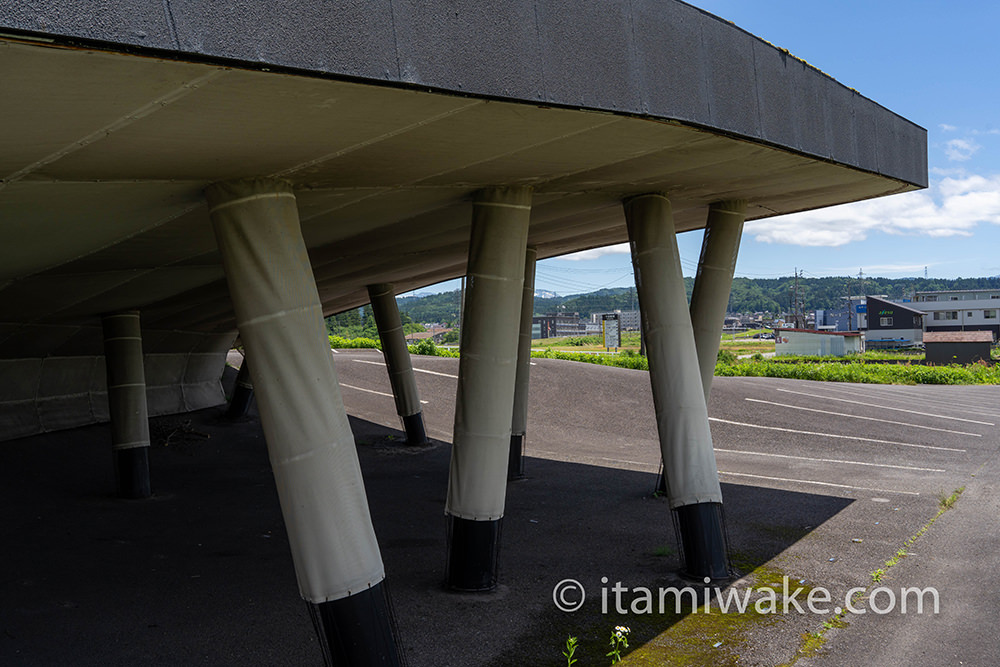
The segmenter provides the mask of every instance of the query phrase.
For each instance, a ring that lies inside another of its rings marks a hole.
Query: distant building
[[[596,313],[592,313],[590,323],[600,325],[603,315],[615,313],[619,314],[620,318],[621,331],[638,331],[640,328],[640,310],[630,310],[626,311],[618,310],[610,311]]]
[[[1000,289],[992,290],[961,290],[916,292],[912,306],[926,313],[925,326],[926,332],[947,331],[990,331],[995,341],[1000,335],[1000,319],[997,314],[1000,310]]]
[[[864,352],[864,346],[860,332],[840,332],[799,329],[778,328],[774,330],[776,345],[775,352],[777,356],[794,355],[817,356],[843,356]]]
[[[925,334],[925,358],[928,363],[941,364],[966,364],[990,360],[990,348],[994,338],[989,331],[947,331],[945,332],[929,332]]]
[[[925,313],[910,306],[913,304],[902,304],[890,301],[884,298],[869,296],[866,300],[867,322],[866,349],[879,349],[909,347],[922,342]]]
[[[587,331],[585,322],[581,321],[578,313],[570,314],[551,314],[532,317],[532,339],[540,339],[557,337],[585,335]]]
[[[454,330],[451,328],[440,326],[430,327],[425,332],[417,332],[405,335],[405,340],[410,343],[420,342],[420,340],[429,339],[436,343],[440,343],[445,335]]]
[[[842,297],[843,304],[839,308],[818,310],[814,312],[815,321],[814,325],[816,330],[823,330],[843,332],[848,331],[859,331],[867,329],[867,308],[866,297],[862,296],[848,297]]]

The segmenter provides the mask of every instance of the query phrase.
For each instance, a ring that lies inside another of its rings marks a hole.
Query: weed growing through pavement
[[[960,496],[964,491],[966,487],[957,488],[950,496],[944,496],[943,493],[938,495],[939,504],[942,510],[949,510],[954,506]]]
[[[605,656],[611,658],[611,664],[613,665],[621,662],[621,651],[628,648],[628,641],[627,637],[630,632],[630,628],[623,626],[616,626],[611,635],[609,642],[611,649]]]
[[[569,636],[566,641],[565,648],[563,651],[563,655],[567,661],[567,667],[572,667],[572,665],[578,661],[574,657],[577,646],[577,638],[575,637]]]
[[[622,657],[621,652],[629,647],[628,636],[631,631],[627,626],[616,626],[610,635],[609,644],[611,649],[605,656],[611,658],[611,664],[614,665],[622,661]],[[566,663],[567,667],[573,667],[571,666],[579,660],[574,656],[578,647],[578,637],[568,636],[562,654],[566,659]]]
[[[946,497],[943,493],[938,494],[939,508],[936,514],[914,534],[908,538],[892,557],[885,562],[883,567],[878,568],[871,573],[872,585],[879,583],[889,570],[900,562],[904,558],[910,554],[909,550],[929,529],[944,513],[954,508],[961,495],[965,491],[965,487],[959,487]],[[844,608],[831,619],[823,623],[822,627],[818,632],[802,634],[802,642],[796,653],[789,662],[785,663],[782,667],[792,667],[799,659],[819,652],[826,640],[826,633],[833,628],[845,627],[848,623],[847,616],[849,611]],[[855,591],[851,600],[851,607],[860,602],[868,595],[871,585],[867,589]]]

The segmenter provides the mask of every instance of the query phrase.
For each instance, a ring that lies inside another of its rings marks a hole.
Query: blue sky
[[[746,223],[736,272],[738,276],[775,277],[791,275],[796,266],[808,276],[855,275],[898,277],[922,275],[950,278],[1000,275],[1000,35],[1000,3],[959,1],[897,0],[821,2],[817,0],[696,0],[691,3],[789,51],[866,96],[927,129],[930,182],[928,190],[817,211]],[[535,287],[567,295],[604,287],[633,285],[630,262],[626,247],[617,246],[539,262]],[[685,275],[694,275],[701,242],[701,231],[680,234],[679,241]],[[455,280],[420,292],[454,289]]]

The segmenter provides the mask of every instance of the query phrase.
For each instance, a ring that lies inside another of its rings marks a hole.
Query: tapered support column
[[[242,418],[246,416],[251,406],[254,396],[254,392],[250,369],[246,356],[245,355],[237,376],[233,392],[226,414],[226,418],[234,420]]]
[[[504,509],[518,349],[518,338],[531,193],[529,187],[491,188],[477,193],[474,202],[468,266],[465,312],[461,332],[461,348],[454,434],[446,512],[449,523],[449,548],[447,586],[457,590],[483,591],[495,588],[500,526]]]
[[[648,194],[626,200],[625,210],[646,345],[657,424],[669,502],[678,523],[687,574],[699,578],[725,579],[729,575],[721,511],[722,499],[690,316],[685,291],[670,203],[664,195]]]
[[[530,372],[535,269],[537,255],[537,248],[528,248],[526,252],[520,316],[514,401],[508,470],[508,481],[524,478],[524,468],[523,455],[525,447],[529,400],[529,382]]]
[[[704,393],[707,404],[712,382],[739,249],[746,209],[746,203],[743,199],[716,203],[710,206],[695,283],[693,289],[690,310]]]
[[[391,284],[368,285],[368,292],[381,343],[383,355],[388,372],[398,415],[402,420],[408,443],[412,445],[425,444],[427,440],[416,381],[395,298],[395,291]]]
[[[237,323],[248,357],[252,360],[255,392],[302,597],[309,603],[327,665],[396,665],[400,663],[382,584],[384,571],[369,512],[353,437],[343,405],[326,334],[317,290],[301,233],[294,194],[288,183],[267,178],[214,184],[206,190],[210,214],[225,269]]]
[[[117,490],[119,497],[133,499],[148,498],[151,494],[148,454],[150,442],[139,311],[129,311],[106,315],[102,319],[107,377],[108,402],[112,434]]]

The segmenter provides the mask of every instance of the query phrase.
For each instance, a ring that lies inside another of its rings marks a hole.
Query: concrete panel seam
[[[502,208],[506,208],[531,211],[532,205],[521,205],[495,202],[477,201],[472,204],[475,206],[485,206]]]
[[[241,329],[281,317],[287,314],[306,312],[317,308],[317,304],[310,304],[304,306],[259,316],[242,322],[237,322],[237,326]]]
[[[220,210],[247,203],[257,200],[287,197],[295,199],[294,193],[288,192],[279,192],[275,193],[261,193],[227,201],[219,203],[209,209],[209,215]]]

